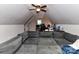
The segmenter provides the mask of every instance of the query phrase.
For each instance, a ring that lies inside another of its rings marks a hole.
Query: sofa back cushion
[[[64,35],[64,39],[65,39],[73,43],[79,38],[77,35],[75,35],[68,33],[65,32]]]

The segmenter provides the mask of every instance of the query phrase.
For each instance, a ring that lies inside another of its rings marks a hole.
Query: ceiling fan
[[[44,12],[48,11],[46,9],[47,5],[37,5],[33,4],[31,5],[35,8],[33,9],[28,9],[31,10],[35,10],[37,14],[38,13],[41,11]]]

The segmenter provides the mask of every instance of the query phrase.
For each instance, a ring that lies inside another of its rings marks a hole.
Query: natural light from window
[[[37,25],[41,25],[42,24],[42,20],[40,19],[38,20],[37,21]]]

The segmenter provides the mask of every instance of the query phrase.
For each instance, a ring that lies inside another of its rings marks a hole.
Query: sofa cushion
[[[64,39],[65,39],[73,43],[74,42],[79,38],[77,37],[79,36],[68,33],[65,32],[64,35]]]

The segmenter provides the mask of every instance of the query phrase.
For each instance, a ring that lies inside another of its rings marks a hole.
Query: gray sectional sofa
[[[65,31],[63,36],[65,37],[63,38],[70,42],[74,43],[78,38],[79,40],[79,36],[78,35],[74,35],[66,32]]]
[[[53,38],[54,42],[55,40],[57,44],[61,47],[62,47],[62,45],[66,44],[70,44],[74,43],[78,38],[79,40],[79,36],[68,33],[63,31],[64,32],[51,32],[53,31],[49,32],[40,32],[31,31],[27,32],[24,32],[19,34],[15,37],[8,41],[1,44],[0,45],[0,55],[1,53],[6,54],[4,53],[9,54],[16,53],[21,46],[25,41],[27,41],[28,38],[36,38],[40,37],[47,38],[45,37],[52,38]]]

